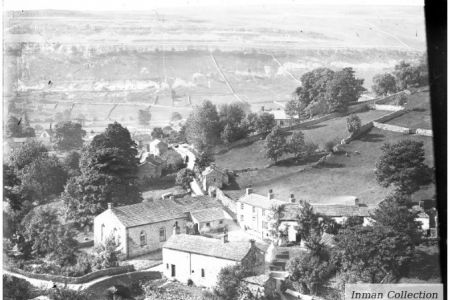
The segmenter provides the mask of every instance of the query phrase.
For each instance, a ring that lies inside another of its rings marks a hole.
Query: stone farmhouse
[[[164,275],[168,278],[176,279],[181,282],[185,283],[190,279],[196,286],[212,287],[216,285],[218,275],[221,269],[225,267],[239,264],[247,266],[253,270],[256,274],[260,274],[264,272],[265,260],[265,252],[255,245],[255,241],[251,240],[248,242],[229,242],[227,233],[223,235],[223,240],[194,235],[179,234],[181,235],[172,235],[163,246],[163,261]]]
[[[122,254],[127,258],[135,257],[153,252],[162,248],[163,244],[171,237],[173,233],[188,232],[188,222],[192,222],[195,228],[202,228],[207,231],[208,224],[219,227],[221,220],[223,223],[224,213],[219,214],[220,204],[207,196],[202,197],[189,197],[177,199],[173,197],[166,199],[160,199],[131,205],[116,207],[109,205],[107,210],[95,217],[94,222],[94,245],[98,245],[104,242],[108,238],[114,238]],[[204,218],[204,215],[212,215],[222,219]],[[193,216],[200,218],[193,222]],[[203,222],[207,219],[209,222]]]
[[[210,186],[211,187],[221,188],[225,185],[228,185],[229,181],[228,174],[227,170],[222,169],[218,167],[213,163],[205,169],[202,173],[202,187],[204,191],[208,191]]]
[[[275,206],[284,205],[285,209],[282,218],[281,226],[288,227],[288,237],[289,241],[298,241],[297,228],[297,212],[300,202],[296,201],[294,195],[291,194],[288,200],[284,201],[274,198],[273,190],[269,190],[268,195],[265,196],[253,193],[252,188],[247,188],[245,195],[238,199],[237,204],[237,219],[240,226],[245,229],[253,231],[264,240],[270,237],[267,224],[267,213]],[[358,198],[352,197],[354,203],[338,204],[320,204],[310,203],[316,213],[332,218],[338,223],[343,223],[349,216],[358,216],[363,218],[364,224],[369,224],[370,220],[368,207],[360,204]],[[338,197],[340,202],[342,197]]]
[[[225,213],[221,207],[211,208],[202,209],[190,212],[191,219],[194,224],[196,232],[202,233],[206,233],[212,231],[219,231],[224,229],[225,225],[225,220],[226,218]]]

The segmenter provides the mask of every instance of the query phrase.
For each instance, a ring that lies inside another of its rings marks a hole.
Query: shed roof
[[[200,208],[220,207],[219,203],[215,201],[207,196],[202,197],[189,197],[178,199],[159,199],[125,206],[113,207],[111,210],[125,227],[132,227],[176,219],[187,217],[187,213],[192,210],[197,210]]]
[[[219,207],[215,207],[213,208],[209,208],[193,211],[190,212],[192,218],[194,218],[199,222],[207,222],[224,219],[225,217],[223,210]]]
[[[330,217],[346,217],[355,216],[366,217],[370,216],[371,208],[365,206],[347,205],[325,204],[316,204],[310,203],[313,208],[313,211],[318,214]],[[292,220],[297,219],[299,204],[297,203],[287,203],[285,207],[282,218],[282,220]]]
[[[222,174],[226,174],[225,170],[224,170],[220,168],[215,165],[211,165],[206,168],[205,169],[202,173],[203,176],[204,174],[204,176],[209,174],[213,172],[217,172]]]
[[[246,277],[242,279],[245,283],[248,283],[260,286],[264,286],[266,283],[270,278],[271,277],[267,274],[261,274],[261,275]]]
[[[180,234],[178,235],[172,235],[164,245],[163,248],[198,254],[201,255],[216,257],[239,262],[246,256],[251,248],[251,242],[229,242],[225,243],[221,240],[197,235],[192,235]]]

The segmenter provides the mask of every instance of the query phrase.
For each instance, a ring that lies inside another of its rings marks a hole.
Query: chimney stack
[[[261,106],[261,111],[265,112],[263,111],[265,111],[265,107],[263,106]]]
[[[173,226],[173,235],[176,235],[180,233],[180,228],[178,226],[177,221]]]
[[[252,188],[246,188],[246,195],[248,195],[252,194],[253,190],[252,192]]]
[[[290,197],[289,202],[291,203],[295,203],[296,201],[294,195],[295,194],[290,194]]]
[[[112,209],[113,205],[110,201],[108,204],[108,209]]]
[[[268,199],[271,200],[274,198],[273,190],[271,188],[268,193]]]
[[[255,245],[255,240],[254,239],[250,239],[249,241],[251,245],[251,247],[254,247]]]
[[[355,206],[360,206],[360,202],[359,199],[355,197]]]
[[[223,243],[228,243],[228,232],[226,231],[225,230],[222,238]]]

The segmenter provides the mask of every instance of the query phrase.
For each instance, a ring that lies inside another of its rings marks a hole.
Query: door
[[[176,276],[176,270],[175,265],[172,264],[171,267],[171,276],[174,277]]]

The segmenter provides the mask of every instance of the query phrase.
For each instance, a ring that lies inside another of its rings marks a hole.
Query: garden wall
[[[420,128],[415,130],[415,133],[419,135],[432,137],[433,135],[433,134],[432,130],[422,129],[421,130]]]
[[[4,267],[5,270],[25,276],[34,279],[43,280],[53,282],[72,284],[79,284],[86,283],[93,280],[101,277],[114,275],[121,274],[134,271],[135,270],[133,265],[125,265],[127,266],[122,266],[110,268],[92,272],[82,276],[78,277],[72,277],[56,275],[48,274],[37,274],[21,270],[22,269],[13,268],[5,266]]]
[[[375,104],[374,107],[375,110],[392,111],[399,111],[405,109],[401,106],[395,105],[379,104]]]
[[[223,192],[221,189],[217,188],[215,188],[215,194],[216,198],[220,201],[225,208],[227,208],[227,212],[230,213],[231,211],[231,215],[236,221],[236,214],[237,210],[236,206],[236,202],[223,193]]]
[[[412,130],[410,128],[398,126],[397,125],[385,124],[386,123],[373,122],[373,126],[380,129],[389,131],[402,133],[404,134],[408,134],[412,133]]]

